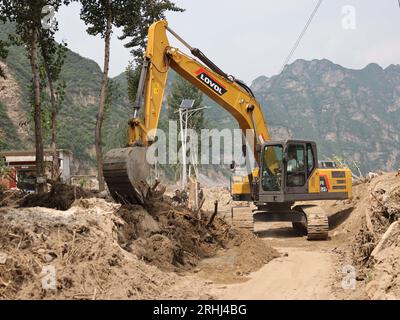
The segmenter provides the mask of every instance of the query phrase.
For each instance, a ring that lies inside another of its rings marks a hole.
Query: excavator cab
[[[318,158],[316,142],[300,140],[288,140],[275,142],[271,141],[263,144],[261,151],[261,162],[258,179],[259,183],[259,188],[253,189],[256,194],[252,194],[258,203],[279,203],[312,200],[346,199],[351,196],[351,171],[347,168],[323,169],[318,169]]]
[[[327,239],[329,226],[327,214],[317,204],[304,202],[319,200],[330,200],[347,199],[352,196],[352,180],[351,171],[347,168],[318,168],[318,156],[316,143],[312,141],[296,140],[289,140],[285,141],[270,141],[263,143],[259,150],[260,165],[246,181],[238,181],[237,185],[233,184],[232,189],[236,196],[235,200],[247,199],[246,190],[251,189],[250,197],[254,202],[256,209],[252,211],[253,222],[292,222],[293,228],[307,234],[308,239]],[[301,201],[301,205],[295,205],[295,201]],[[251,188],[246,188],[247,184]],[[234,215],[232,210],[232,219]]]

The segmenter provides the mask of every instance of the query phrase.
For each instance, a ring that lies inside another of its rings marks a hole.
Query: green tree
[[[130,61],[126,69],[126,78],[128,85],[128,99],[133,106],[134,103],[136,98],[137,90],[139,83],[141,68],[135,66],[135,63],[132,61]]]
[[[7,45],[5,41],[0,40],[0,59],[4,60],[7,58],[8,54]],[[0,65],[0,77],[5,78],[6,78],[4,71]],[[0,25],[6,22],[6,20],[4,16],[0,16]]]
[[[168,107],[167,106],[168,114],[168,119],[173,120],[179,120],[179,115],[178,111],[181,104],[182,100],[186,99],[195,100],[194,104],[193,109],[195,109],[203,107],[203,96],[202,92],[184,79],[178,76],[176,76],[172,84],[172,90],[170,94],[167,99]],[[203,109],[190,116],[188,123],[188,128],[194,129],[198,132],[205,127],[204,114]]]
[[[122,11],[118,26],[121,26],[123,34],[119,39],[123,40],[128,39],[130,40],[125,44],[125,47],[130,48],[135,62],[139,66],[142,62],[143,56],[147,40],[148,28],[155,22],[162,19],[165,19],[165,13],[169,11],[172,12],[183,12],[185,9],[180,8],[173,2],[169,0],[136,0],[131,1],[127,1],[126,5]]]
[[[5,60],[7,57],[8,53],[7,49],[6,44],[5,42],[0,40],[0,59]],[[2,78],[6,78],[5,73],[2,67],[0,65],[0,77]]]
[[[81,18],[88,27],[87,30],[88,34],[96,36],[99,35],[104,39],[104,58],[103,73],[100,92],[100,99],[98,111],[96,119],[95,136],[95,142],[99,190],[102,191],[105,189],[105,183],[103,173],[103,154],[102,131],[105,109],[107,101],[108,81],[110,54],[110,44],[113,27],[117,25],[122,12],[128,3],[136,3],[136,1],[126,1],[120,0],[116,1],[106,0],[81,0],[82,7],[81,10]],[[132,11],[131,15],[135,16],[135,11]]]
[[[53,181],[59,177],[59,168],[57,150],[57,117],[59,113],[65,97],[66,82],[60,79],[60,75],[65,61],[67,50],[67,46],[65,42],[57,43],[54,38],[54,34],[58,29],[56,24],[52,29],[42,29],[39,34],[39,38],[41,58],[42,82],[42,91],[46,94],[48,93],[43,89],[47,88],[50,99],[49,106],[46,111],[48,110],[51,135],[51,140],[50,145],[52,152],[53,159],[51,171]]]
[[[11,172],[9,167],[8,167],[4,158],[0,157],[0,179],[6,179],[10,178],[10,172]],[[0,184],[0,195],[4,188],[2,184]],[[1,139],[0,142],[1,144]]]
[[[45,177],[44,158],[43,135],[42,128],[41,91],[40,82],[39,59],[38,57],[40,33],[43,29],[42,23],[42,19],[46,14],[42,13],[44,7],[50,5],[57,11],[63,2],[67,3],[70,1],[54,0],[33,0],[29,1],[21,0],[4,0],[0,2],[0,15],[3,21],[7,21],[15,23],[16,27],[16,33],[18,37],[18,42],[22,43],[26,49],[28,57],[30,61],[32,76],[33,102],[35,133],[36,165],[36,173],[38,177]],[[43,193],[46,188],[46,183],[38,183],[38,192]]]
[[[104,40],[105,45],[104,52],[104,60],[103,77],[101,85],[99,107],[96,120],[95,139],[97,166],[99,185],[99,190],[104,190],[105,186],[103,174],[103,155],[102,128],[107,97],[110,50],[110,43],[113,27],[122,27],[123,35],[119,38],[122,40],[130,38],[126,46],[132,49],[135,58],[144,50],[148,27],[153,22],[164,17],[164,13],[169,10],[176,11],[181,11],[173,3],[168,0],[119,0],[115,1],[107,0],[81,0],[82,7],[81,12],[81,18],[88,27],[87,32],[92,35],[100,35]]]
[[[142,65],[144,52],[147,45],[148,28],[155,22],[162,19],[165,19],[165,12],[183,12],[184,10],[176,5],[175,3],[169,0],[138,0],[136,1],[128,1],[127,7],[123,11],[119,24],[122,29],[123,34],[119,39],[123,40],[128,39],[128,41],[125,45],[125,47],[130,48],[134,60],[130,62],[127,68],[128,93],[130,102],[133,104],[136,98],[137,89]]]

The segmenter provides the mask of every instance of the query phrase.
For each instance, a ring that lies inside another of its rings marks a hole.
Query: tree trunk
[[[33,28],[31,36],[30,61],[31,65],[33,78],[34,108],[35,141],[36,155],[36,174],[37,178],[41,178],[45,177],[44,156],[44,152],[42,130],[42,119],[40,89],[40,81],[38,61],[37,50],[38,52],[38,36],[36,28]],[[37,183],[37,190],[39,194],[44,193],[47,188],[47,183]]]
[[[59,168],[59,162],[57,148],[57,142],[56,138],[57,132],[57,112],[52,110],[51,115],[51,147],[53,160],[52,163],[52,180],[57,181],[59,180],[59,173],[60,175]]]
[[[59,177],[59,162],[57,150],[57,140],[56,142],[57,136],[57,117],[58,111],[56,98],[53,83],[47,63],[47,61],[44,61],[45,69],[50,92],[51,108],[52,106],[51,115],[51,148],[53,161],[52,162],[51,176],[52,180],[57,181]]]
[[[105,183],[103,175],[103,161],[102,138],[102,123],[103,125],[105,106],[107,97],[108,81],[109,66],[110,52],[110,41],[112,29],[112,19],[110,15],[107,20],[107,23],[105,35],[105,44],[104,67],[103,76],[101,85],[100,100],[99,108],[96,121],[95,136],[95,144],[96,150],[97,166],[99,186],[100,191],[105,191]]]

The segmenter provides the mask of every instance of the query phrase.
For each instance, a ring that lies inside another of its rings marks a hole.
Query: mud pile
[[[42,207],[24,208],[16,208],[6,207],[0,208],[0,299],[170,299],[205,299],[212,298],[210,284],[189,272],[195,268],[203,258],[216,256],[219,251],[236,246],[244,250],[243,262],[251,260],[251,270],[272,259],[273,255],[266,260],[265,253],[274,251],[266,243],[234,229],[217,216],[210,225],[210,216],[204,212],[200,214],[181,207],[174,207],[168,201],[149,204],[145,209],[139,206],[122,206],[100,199],[91,198],[76,200],[69,209],[64,211]],[[187,274],[183,278],[173,271]],[[256,241],[248,241],[252,237]],[[258,256],[255,251],[261,252]]]
[[[275,252],[268,244],[246,231],[239,231],[233,228],[218,216],[210,223],[212,213],[203,211],[200,213],[194,212],[182,206],[174,207],[167,198],[164,202],[155,202],[146,206],[146,210],[137,206],[122,206],[117,213],[126,223],[119,228],[119,241],[121,246],[128,251],[133,253],[146,262],[154,265],[163,270],[170,271],[176,271],[189,270],[197,266],[200,260],[215,256],[220,249],[226,249],[236,247],[246,247],[246,252],[252,252],[252,257],[260,266],[275,257],[272,253],[266,260],[265,253]],[[249,250],[256,246],[259,250]],[[251,259],[243,259],[250,263]]]
[[[167,273],[138,259],[135,255],[125,250],[119,245],[120,229],[125,223],[116,213],[120,205],[108,203],[101,199],[83,199],[75,202],[69,210],[65,211],[37,207],[20,209],[0,208],[0,299],[130,299],[179,298],[206,299],[211,297],[204,293],[209,291],[207,284],[195,278],[184,279],[173,273]],[[174,289],[177,285],[179,290]]]
[[[202,278],[213,280],[215,283],[228,284],[242,282],[248,280],[248,276],[251,272],[256,271],[262,267],[262,266],[280,255],[277,251],[268,245],[267,245],[265,241],[258,238],[252,233],[246,230],[239,230],[238,233],[241,233],[240,237],[237,237],[238,241],[232,241],[229,246],[229,250],[221,250],[213,257],[208,259],[202,260],[196,270]]]
[[[75,200],[85,198],[89,198],[93,196],[93,193],[76,186],[72,186],[60,183],[52,185],[50,192],[42,194],[38,194],[34,193],[30,194],[23,199],[20,204],[21,207],[40,207],[53,208],[59,210],[68,210],[72,205]]]
[[[399,222],[400,214],[400,177],[393,173],[380,176],[373,179],[366,185],[365,192],[368,198],[366,207],[363,213],[361,224],[361,228],[356,235],[352,245],[354,262],[360,266],[367,283],[366,289],[368,296],[372,299],[400,299],[400,226]]]
[[[218,201],[218,209],[221,211],[230,211],[231,203],[231,199],[230,192],[228,188],[220,187],[204,187],[203,190],[205,198],[205,201],[202,208],[207,211],[213,211],[214,209],[214,205],[215,201]]]

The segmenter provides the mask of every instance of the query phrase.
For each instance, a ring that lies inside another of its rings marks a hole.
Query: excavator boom
[[[249,139],[248,144],[253,147],[255,159],[260,160],[256,151],[256,146],[270,139],[269,134],[261,108],[250,89],[241,82],[227,75],[208,59],[200,50],[191,47],[173,31],[168,26],[167,21],[161,20],[150,26],[148,33],[148,43],[146,51],[136,100],[133,115],[129,122],[129,148],[115,149],[106,154],[103,169],[105,179],[113,197],[120,202],[143,203],[143,194],[148,191],[145,181],[149,169],[144,160],[145,149],[154,142],[160,116],[169,68],[198,88],[230,113],[237,121],[245,136]],[[171,47],[167,35],[168,30],[183,43],[201,62],[185,54],[176,48]],[[142,166],[133,167],[125,161],[137,164],[142,162]],[[249,136],[246,131],[251,130],[255,134]]]

